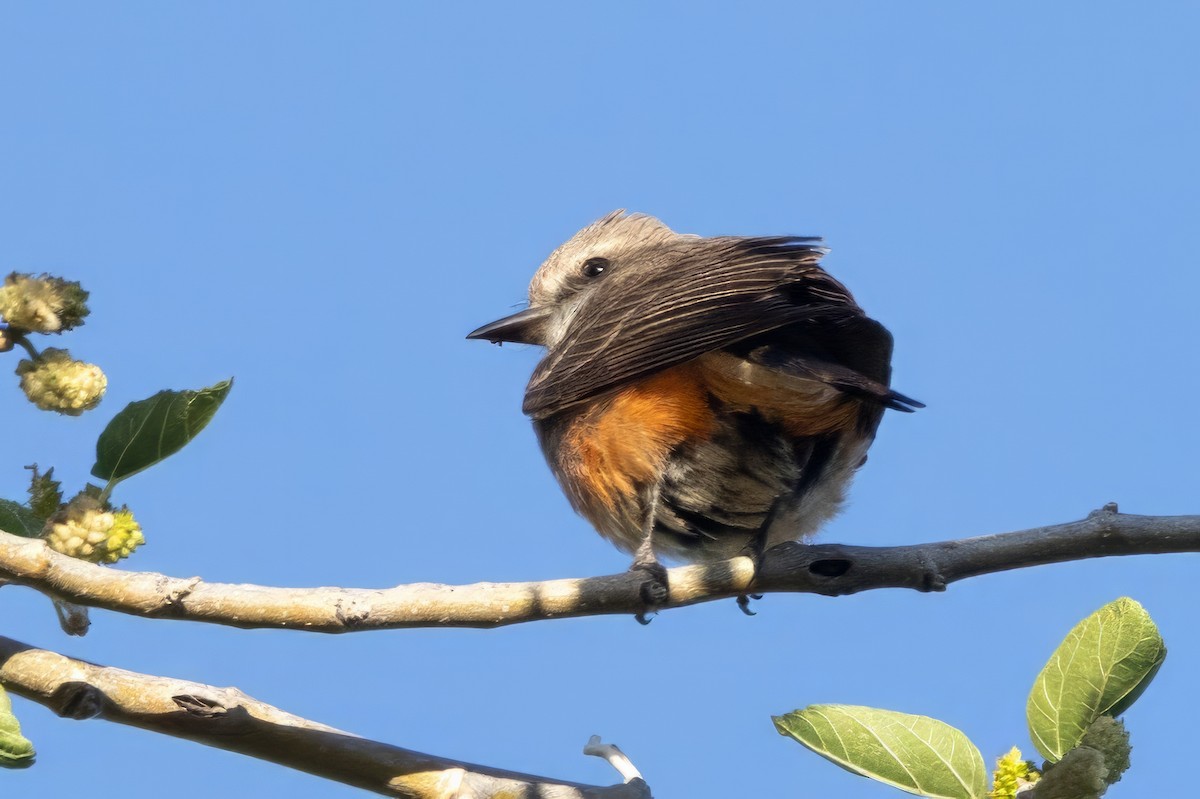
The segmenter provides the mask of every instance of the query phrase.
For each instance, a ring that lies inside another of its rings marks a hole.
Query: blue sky
[[[1131,513],[1199,513],[1196,223],[1198,212],[1197,10],[1184,3],[918,3],[638,4],[142,3],[7,4],[0,12],[0,269],[62,273],[92,290],[93,317],[62,343],[107,369],[111,388],[99,410],[76,420],[49,416],[0,389],[5,425],[0,495],[20,497],[27,463],[52,465],[69,486],[86,481],[95,437],[116,410],[161,388],[201,387],[233,374],[238,382],[215,422],[186,452],[120,487],[150,539],[129,568],[263,584],[383,586],[415,581],[529,580],[619,572],[628,562],[571,512],[543,464],[519,401],[538,351],[464,341],[467,331],[517,307],[539,261],[577,228],[618,206],[652,213],[684,233],[825,235],[833,251],[825,263],[896,336],[895,385],[929,408],[887,418],[846,509],[820,540],[867,544],[913,543],[1074,520],[1111,499]],[[1155,683],[1129,714],[1135,765],[1110,796],[1170,795],[1190,782],[1200,649],[1195,555],[1082,562],[969,580],[940,595],[878,591],[841,599],[771,595],[746,619],[730,600],[663,614],[645,629],[627,617],[557,621],[495,631],[402,631],[337,637],[226,629],[97,613],[87,639],[64,638],[45,600],[25,589],[2,590],[6,635],[100,663],[239,688],[285,709],[367,736],[447,756],[592,783],[616,779],[606,765],[578,753],[593,732],[622,745],[661,797],[899,795],[831,766],[774,733],[769,715],[816,702],[867,704],[936,716],[968,732],[990,761],[1015,743],[1030,752],[1023,718],[1026,690],[1056,643],[1079,618],[1121,594],[1139,599],[1159,623],[1171,653]],[[241,757],[101,722],[72,723],[19,699],[15,708],[40,754],[33,770],[0,775],[13,795],[150,797],[273,794],[329,798],[357,792]]]

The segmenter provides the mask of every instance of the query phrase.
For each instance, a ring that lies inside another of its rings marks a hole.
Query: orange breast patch
[[[571,421],[563,441],[565,451],[559,461],[576,499],[587,508],[613,511],[635,499],[639,487],[658,479],[672,450],[684,442],[711,438],[718,423],[709,395],[730,411],[756,411],[794,437],[815,436],[853,427],[858,419],[862,404],[829,385],[759,366],[725,353],[712,353],[622,388],[594,404]]]
[[[586,494],[597,499],[611,510],[619,500],[633,498],[639,486],[657,478],[671,450],[686,440],[708,438],[715,428],[716,420],[707,400],[707,387],[699,368],[694,362],[675,367],[619,390],[600,405],[588,411],[572,424],[565,442],[575,453],[575,474]]]

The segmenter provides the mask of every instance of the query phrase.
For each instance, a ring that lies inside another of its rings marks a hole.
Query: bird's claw
[[[642,625],[649,624],[650,618],[656,613],[658,608],[666,604],[669,598],[669,589],[667,569],[656,561],[635,561],[629,570],[646,572],[648,578],[642,582],[639,588],[639,595],[647,609],[637,614],[634,618]]]
[[[749,608],[751,600],[762,600],[762,594],[743,594],[738,596],[736,601],[739,608],[746,616],[753,616],[758,614]]]

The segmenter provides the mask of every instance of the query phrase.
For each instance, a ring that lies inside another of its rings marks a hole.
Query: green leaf
[[[94,476],[109,481],[110,486],[161,461],[182,448],[208,424],[228,394],[233,381],[227,380],[197,391],[163,391],[145,400],[131,403],[116,415],[101,434],[97,442],[97,458],[91,472]]]
[[[1078,745],[1089,726],[1101,715],[1117,716],[1133,703],[1154,677],[1166,656],[1166,648],[1156,626],[1140,604],[1130,598],[1121,598],[1104,606],[1083,620],[1066,636],[1035,681],[1027,703],[1027,717],[1031,738],[1038,750],[1048,761],[1056,762]]]
[[[24,505],[5,499],[0,499],[0,530],[20,536],[34,538],[41,536],[44,524],[44,520],[38,518],[32,510]]]
[[[24,768],[33,764],[35,756],[35,751],[32,743],[21,735],[20,726],[18,721],[12,712],[11,701],[6,692],[0,687],[0,767],[11,768]]]
[[[962,732],[936,719],[867,707],[842,705],[814,705],[773,719],[777,730],[845,769],[917,795],[947,799],[980,799],[987,795],[987,774],[981,753]]]
[[[52,467],[43,474],[39,472],[38,468],[35,464],[26,468],[31,469],[31,479],[28,491],[30,496],[29,507],[38,518],[46,519],[57,512],[62,502],[61,482],[53,479],[54,468]]]

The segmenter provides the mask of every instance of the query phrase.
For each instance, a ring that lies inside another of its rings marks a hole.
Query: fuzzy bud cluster
[[[80,325],[89,312],[86,302],[89,293],[82,289],[79,283],[48,275],[33,276],[28,274],[11,273],[0,287],[0,318],[18,330],[40,333],[60,333]]]
[[[1062,759],[1051,767],[1046,769],[1038,783],[1036,792],[1038,799],[1099,799],[1108,789],[1108,772],[1103,755],[1098,751],[1089,747],[1078,747],[1065,754]]]
[[[1109,786],[1120,780],[1123,773],[1129,768],[1131,747],[1128,733],[1122,721],[1101,715],[1089,727],[1079,745],[1070,751],[1057,763],[1045,769],[1043,776],[1037,787],[1037,799],[1095,799],[1103,795]]]
[[[1129,735],[1123,721],[1107,716],[1101,716],[1090,725],[1079,746],[1095,749],[1103,755],[1107,771],[1106,782],[1111,785],[1120,780],[1125,771],[1129,769],[1131,748]]]
[[[21,377],[21,387],[28,399],[41,409],[55,411],[66,415],[77,416],[96,407],[104,395],[107,385],[107,379],[100,367],[81,361],[73,360],[67,350],[46,348],[37,360],[21,360],[15,372]]]
[[[140,527],[129,510],[106,511],[99,501],[87,496],[78,496],[47,521],[44,536],[51,548],[63,554],[96,563],[113,563],[130,555],[144,540]]]

